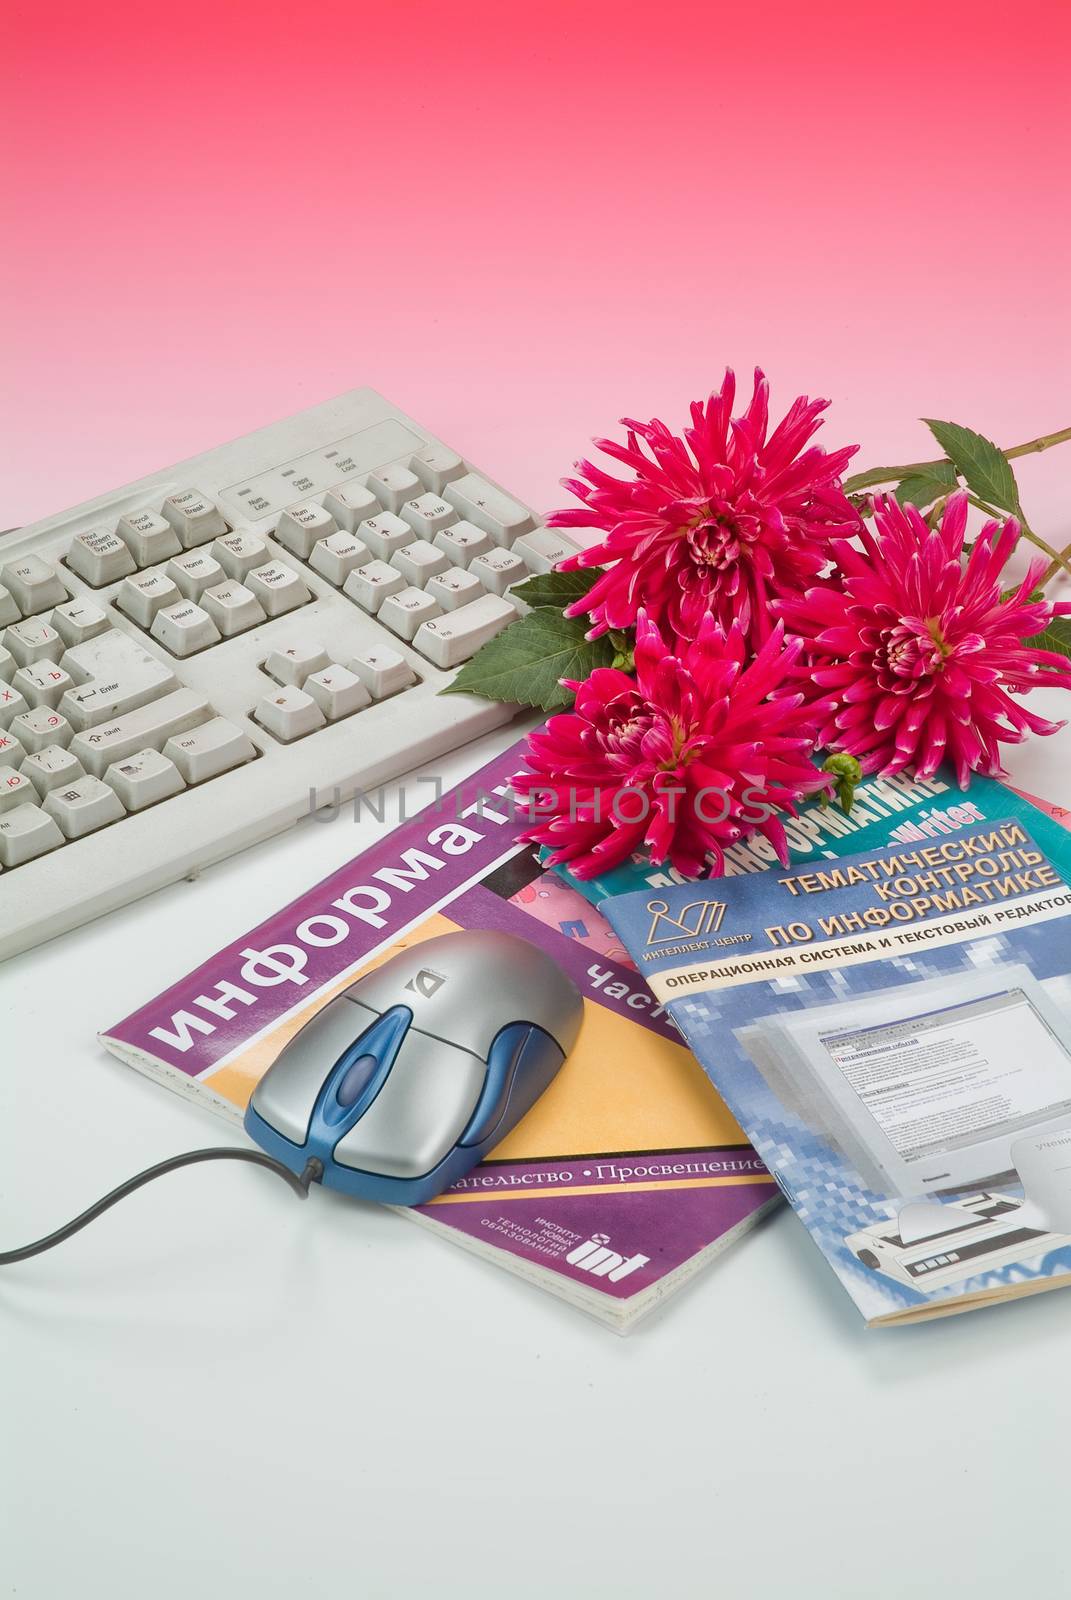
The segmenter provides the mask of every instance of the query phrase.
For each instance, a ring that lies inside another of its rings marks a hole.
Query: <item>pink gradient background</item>
[[[503,0],[181,4],[9,0],[3,11],[3,356],[0,526],[31,519],[355,385],[374,384],[543,509],[560,499],[555,482],[589,438],[626,411],[677,419],[728,363],[767,366],[777,410],[802,388],[834,399],[829,441],[860,440],[864,461],[930,454],[919,413],[968,421],[1007,443],[1071,422],[1071,326],[1067,305],[1070,9],[1062,3],[813,3],[508,4]],[[1023,469],[1038,529],[1071,539],[1070,460],[1057,452]]]

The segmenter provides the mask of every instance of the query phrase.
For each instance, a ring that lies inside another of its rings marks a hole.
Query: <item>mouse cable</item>
[[[32,1243],[17,1249],[0,1253],[0,1266],[12,1264],[47,1251],[72,1236],[127,1196],[156,1178],[183,1167],[215,1160],[234,1159],[265,1167],[282,1177],[302,1200],[307,1197],[310,1186],[322,1176],[323,1166],[317,1158],[310,1158],[300,1176],[275,1159],[258,1151],[226,1147],[211,1147],[178,1155],[150,1167],[118,1186],[74,1219],[50,1234]]]

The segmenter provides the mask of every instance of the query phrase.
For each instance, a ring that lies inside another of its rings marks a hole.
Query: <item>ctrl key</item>
[[[54,818],[34,804],[22,803],[0,815],[0,864],[5,868],[17,867],[63,844],[64,837]]]
[[[53,817],[68,840],[77,839],[120,818],[125,814],[123,806],[116,793],[98,778],[85,776],[66,788],[51,791],[44,800],[45,810]]]
[[[226,719],[217,717],[187,732],[173,736],[164,746],[164,756],[174,763],[187,783],[194,784],[216,777],[255,757],[256,749],[245,733]]]

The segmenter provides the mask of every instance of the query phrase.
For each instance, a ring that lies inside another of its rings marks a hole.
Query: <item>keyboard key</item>
[[[0,645],[0,681],[11,682],[17,670],[20,670],[12,655],[4,646]]]
[[[0,730],[0,765],[5,765],[17,769],[22,765],[25,753],[16,735],[9,729]]]
[[[175,764],[164,755],[151,748],[137,752],[123,761],[108,766],[103,779],[117,793],[127,812],[136,812],[182,791],[185,783]]]
[[[324,508],[342,530],[353,533],[361,521],[374,516],[382,509],[379,502],[371,490],[358,483],[342,484],[324,496]]]
[[[316,543],[338,531],[338,525],[330,512],[316,502],[307,502],[284,511],[275,530],[276,540],[302,559],[307,559]]]
[[[0,728],[7,729],[13,720],[29,709],[28,705],[22,694],[10,684],[0,683]]]
[[[124,816],[124,808],[116,793],[97,778],[85,776],[66,788],[52,790],[44,800],[44,809],[55,819],[64,835],[69,839],[78,839]]]
[[[67,746],[74,732],[65,716],[50,707],[44,706],[24,712],[13,720],[11,730],[18,738],[26,751],[33,753],[53,745]]]
[[[179,553],[182,547],[177,533],[168,520],[157,512],[147,510],[127,514],[118,520],[116,535],[128,548],[137,566],[142,568],[160,563]]]
[[[416,681],[416,674],[400,654],[384,646],[369,650],[352,657],[349,664],[354,673],[359,677],[375,700],[383,699],[406,688]]]
[[[69,546],[66,559],[69,567],[94,587],[100,587],[118,580],[135,571],[135,562],[131,552],[117,534],[106,528],[94,528],[77,535]]]
[[[410,458],[409,467],[430,492],[441,495],[447,483],[464,475],[466,470],[462,458],[446,447],[435,443],[430,443]]]
[[[369,691],[355,673],[346,667],[336,664],[332,664],[311,674],[304,683],[304,689],[315,701],[329,722],[340,719],[368,706],[371,702]]]
[[[104,610],[94,602],[81,599],[72,599],[54,608],[50,616],[50,622],[66,646],[79,644],[109,629],[111,625]]]
[[[200,601],[202,595],[206,589],[223,581],[224,573],[219,563],[207,551],[197,550],[177,556],[169,561],[165,570],[167,575],[177,586],[182,595],[189,600]]]
[[[106,686],[113,680],[133,674],[150,674],[154,682],[163,674],[163,683],[173,683],[174,679],[170,668],[165,666],[135,638],[117,629],[110,629],[104,634],[65,650],[60,663],[77,685],[85,685],[101,679]]]
[[[0,766],[0,813],[24,803],[35,803],[37,799],[36,791],[28,778],[11,768]]]
[[[551,529],[538,528],[516,540],[513,546],[514,553],[521,557],[533,573],[548,573],[562,560],[575,553],[576,547]]]
[[[106,724],[75,734],[69,747],[88,773],[100,777],[112,763],[121,761],[149,747],[161,750],[169,738],[196,726],[212,717],[213,711],[206,699],[193,689],[182,688]]]
[[[417,539],[395,552],[390,562],[408,582],[421,589],[430,578],[449,570],[450,564],[446,555],[426,540]]]
[[[270,562],[249,571],[246,581],[248,588],[261,605],[268,617],[279,616],[311,600],[310,592],[297,573],[281,562]]]
[[[19,666],[28,666],[42,660],[58,661],[63,654],[63,642],[55,629],[42,620],[34,618],[10,626],[5,630],[3,643]]]
[[[134,674],[131,679],[115,679],[108,683],[91,681],[66,691],[62,697],[58,709],[78,732],[98,726],[149,702],[177,684],[165,667],[156,679],[146,674]]]
[[[350,573],[370,559],[371,552],[361,539],[348,532],[340,532],[320,541],[315,545],[310,558],[310,565],[328,581],[338,587],[342,587]]]
[[[486,642],[517,618],[517,610],[506,600],[494,595],[485,596],[456,611],[424,623],[419,629],[413,646],[442,669],[449,669],[468,659]]]
[[[262,564],[269,559],[269,551],[264,541],[252,534],[241,531],[235,531],[215,541],[211,547],[211,554],[230,578],[242,583],[251,569]]]
[[[295,641],[276,648],[270,652],[264,664],[264,671],[281,684],[302,686],[307,677],[330,665],[330,658],[320,645],[303,641]]]
[[[216,624],[224,638],[230,638],[266,620],[265,611],[256,597],[247,587],[237,581],[229,580],[205,591],[201,598],[204,609]]]
[[[525,507],[475,474],[467,474],[448,483],[442,491],[443,497],[464,518],[490,534],[497,545],[504,547],[511,546],[515,537],[533,527],[533,518]]]
[[[177,585],[165,572],[158,570],[137,574],[124,580],[116,596],[116,604],[120,610],[144,628],[150,629],[156,615],[164,606],[179,603],[182,597]]]
[[[22,556],[0,568],[0,580],[7,589],[24,616],[29,616],[62,603],[68,599],[68,594],[53,565],[33,554]]]
[[[429,580],[425,590],[436,602],[444,612],[454,611],[480,598],[484,591],[479,579],[460,567],[452,567],[445,572]]]
[[[423,486],[419,478],[407,467],[399,465],[389,465],[380,468],[368,477],[368,487],[377,497],[384,507],[393,513],[399,512],[403,504],[421,495]]]
[[[29,706],[34,708],[42,706],[55,708],[66,690],[73,685],[69,675],[63,668],[52,662],[40,662],[32,666],[18,669],[12,681],[13,686],[22,693]]]
[[[351,572],[344,585],[344,593],[370,614],[376,614],[384,599],[406,587],[404,579],[398,571],[380,560],[374,560]]]
[[[0,627],[9,625],[20,620],[21,613],[12,595],[6,586],[0,585]]]
[[[218,629],[204,610],[195,603],[188,601],[164,608],[158,612],[151,629],[152,636],[179,657],[185,657],[220,641]]]
[[[379,622],[401,638],[411,641],[421,624],[441,615],[440,608],[433,598],[417,587],[408,586],[384,600],[377,614]]]
[[[172,737],[164,746],[163,755],[175,764],[186,783],[193,784],[218,776],[255,757],[256,749],[246,734],[224,718],[216,717],[183,734]]]
[[[382,512],[378,515],[364,520],[357,529],[357,536],[363,540],[375,557],[386,562],[397,551],[414,540],[415,535],[411,527],[399,517],[390,512]]]
[[[196,490],[186,490],[170,496],[163,503],[162,514],[176,532],[183,547],[188,550],[225,534],[230,530],[226,520],[212,501]]]
[[[456,511],[436,494],[428,493],[402,505],[400,515],[420,538],[430,541],[438,531],[456,521]]]
[[[311,695],[296,686],[284,685],[272,694],[264,697],[258,703],[254,712],[254,719],[284,743],[301,737],[326,725],[324,714]]]
[[[171,668],[144,649],[136,640],[115,630],[66,651],[62,664],[77,684],[61,696],[59,708],[77,731],[82,731],[141,707],[179,685]]]
[[[22,804],[0,816],[0,863],[6,868],[16,867],[64,843],[63,836],[55,820],[33,804]]]
[[[498,548],[475,558],[468,569],[471,576],[475,577],[486,591],[501,596],[514,584],[524,579],[528,574],[528,570],[516,552]]]
[[[22,774],[30,779],[38,795],[43,798],[53,789],[68,786],[84,775],[82,764],[69,750],[61,745],[49,745],[43,749],[27,756],[21,767]]]
[[[461,520],[437,533],[434,540],[435,546],[443,552],[454,566],[466,568],[475,557],[492,550],[492,540],[486,532],[467,521]]]

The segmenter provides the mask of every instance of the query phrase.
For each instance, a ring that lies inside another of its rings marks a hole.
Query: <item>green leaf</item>
[[[998,446],[984,436],[957,424],[931,419],[923,419],[957,470],[977,496],[992,506],[1022,516],[1022,509],[1017,485],[1010,462]]]
[[[955,468],[950,461],[937,464],[932,471],[905,477],[894,492],[900,504],[910,503],[922,510],[956,489],[958,480]]]
[[[1023,640],[1025,646],[1054,652],[1071,658],[1071,620],[1065,617],[1054,617],[1042,632],[1030,638]]]
[[[844,493],[850,495],[877,486],[889,483],[891,479],[895,474],[895,468],[892,472],[887,468],[879,467],[858,473],[844,480],[842,486]]]
[[[632,674],[635,670],[634,640],[625,630],[609,630],[607,637],[614,652],[611,664],[613,668]]]
[[[567,573],[553,571],[545,574],[535,574],[515,586],[511,592],[532,608],[551,606],[563,610],[569,605],[585,596],[603,573],[603,568],[595,567]]]
[[[585,638],[585,620],[565,618],[558,609],[545,605],[528,613],[483,646],[441,693],[471,693],[496,701],[535,707],[548,711],[571,705],[573,695],[558,682],[563,678],[585,680],[595,668],[611,666],[616,651],[606,635],[591,642]]]

